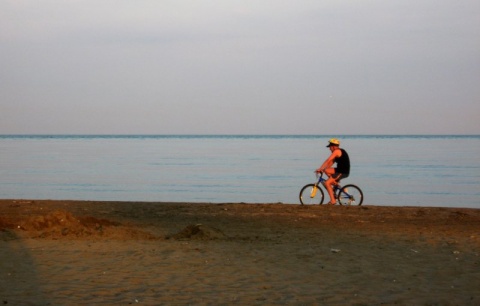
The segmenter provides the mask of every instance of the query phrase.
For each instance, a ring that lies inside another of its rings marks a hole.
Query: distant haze
[[[0,134],[480,134],[480,0],[307,1],[177,1],[115,0],[105,1],[1,0],[0,5]]]

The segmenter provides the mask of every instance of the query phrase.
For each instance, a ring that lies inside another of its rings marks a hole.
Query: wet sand
[[[132,304],[155,305],[161,304],[180,305],[275,305],[279,304],[298,305],[480,305],[480,209],[363,206],[359,207],[290,205],[286,204],[221,204],[8,200],[0,200],[0,303],[8,305],[128,305]]]

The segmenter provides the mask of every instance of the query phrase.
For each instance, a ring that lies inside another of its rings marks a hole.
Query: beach
[[[11,305],[159,305],[428,305],[480,305],[480,209],[395,206],[306,206],[287,204],[118,202],[43,200],[0,200],[0,303]]]

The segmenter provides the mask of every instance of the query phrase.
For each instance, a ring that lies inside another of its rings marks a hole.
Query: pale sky
[[[0,0],[0,134],[480,134],[480,0],[324,0],[267,1],[133,0]]]

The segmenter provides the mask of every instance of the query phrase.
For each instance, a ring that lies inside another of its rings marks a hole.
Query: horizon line
[[[237,134],[210,134],[212,133],[200,134],[174,133],[170,134],[160,134],[146,133],[148,134],[138,133],[127,134],[121,133],[117,134],[105,133],[86,134],[82,133],[67,133],[63,134],[53,133],[22,133],[6,134],[0,133],[0,137],[133,137],[137,136],[150,137],[209,137],[207,136],[216,137],[222,136],[225,137],[284,137],[288,136],[293,137],[331,137],[340,136],[344,137],[355,136],[366,137],[371,136],[375,137],[396,136],[408,136],[412,137],[427,136],[474,136],[472,137],[480,136],[480,134],[429,134],[431,133],[423,134],[347,134],[341,134],[343,133],[333,134],[329,133],[325,134],[280,134],[282,133],[274,134],[245,134],[241,133]]]

